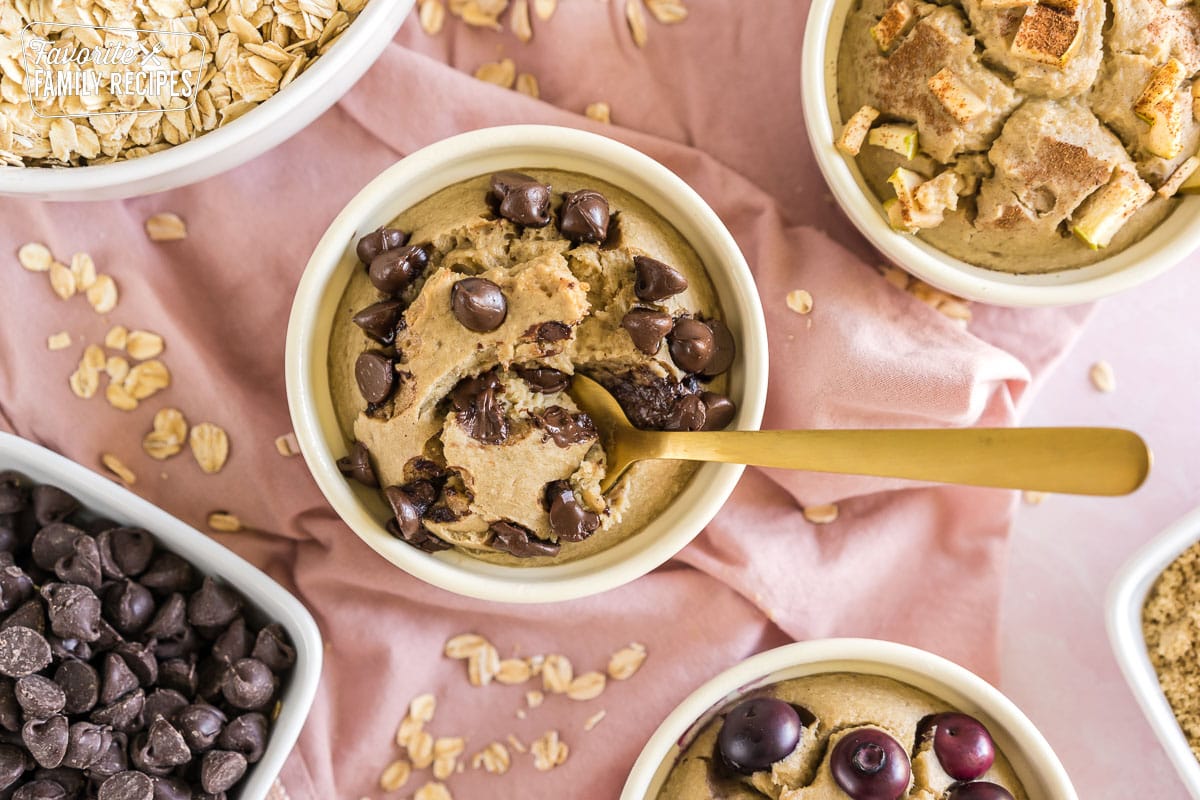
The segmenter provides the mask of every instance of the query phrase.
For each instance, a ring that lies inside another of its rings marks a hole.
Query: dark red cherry
[[[988,782],[975,782],[973,783],[960,783],[952,787],[947,795],[947,800],[1014,800],[1013,795],[1001,786]]]
[[[933,747],[938,760],[948,775],[958,781],[973,781],[984,775],[993,764],[995,756],[994,743],[985,726],[974,718],[962,713],[950,712],[933,716],[924,724],[933,730]]]
[[[840,788],[854,800],[897,800],[907,792],[911,776],[911,765],[906,751],[893,737],[876,728],[862,728],[849,732],[839,740],[833,751],[830,764],[833,777]]]
[[[767,697],[758,697],[743,702],[726,714],[717,741],[718,750],[726,766],[739,773],[748,774],[769,768],[773,764],[789,755],[795,748],[801,736],[802,726],[799,714],[790,704],[778,699]]]

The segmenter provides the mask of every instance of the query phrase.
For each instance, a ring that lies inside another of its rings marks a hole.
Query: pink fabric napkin
[[[506,777],[469,769],[448,781],[456,797],[614,797],[648,735],[674,706],[703,681],[751,653],[798,638],[868,635],[922,646],[995,678],[998,597],[1014,496],[1010,493],[751,469],[711,526],[675,560],[644,579],[599,597],[537,609],[465,600],[419,583],[373,554],[331,513],[299,458],[280,458],[271,442],[290,430],[282,374],[283,344],[291,296],[311,249],[340,207],[380,170],[416,148],[465,129],[520,121],[589,127],[638,147],[676,170],[708,200],[732,230],[755,272],[770,331],[771,382],[766,427],[1011,425],[1031,386],[1069,346],[1086,320],[1087,309],[1020,311],[978,308],[968,332],[887,283],[872,268],[880,260],[833,204],[809,151],[801,118],[799,49],[807,3],[775,3],[767,14],[736,0],[698,2],[685,25],[652,28],[644,51],[631,45],[618,4],[571,1],[524,46],[511,36],[451,25],[435,39],[410,23],[346,99],[303,133],[249,165],[192,187],[142,199],[98,204],[0,203],[0,249],[11,254],[24,241],[43,241],[62,259],[86,250],[121,286],[120,305],[103,320],[79,297],[65,304],[52,295],[45,276],[23,272],[11,257],[0,273],[0,425],[96,468],[101,452],[114,452],[139,474],[134,490],[200,528],[210,510],[231,510],[255,530],[216,537],[266,570],[309,605],[327,641],[325,672],[312,715],[282,778],[294,799],[379,797],[378,774],[398,753],[391,739],[410,699],[423,691],[438,694],[434,734],[467,736],[467,756],[512,733],[524,742],[556,729],[572,750],[566,765],[543,775],[520,753]],[[463,665],[440,657],[444,640],[467,630],[487,635],[503,654],[564,653],[582,670],[603,668],[610,653],[630,641],[645,642],[650,655],[641,673],[586,704],[555,697],[518,720],[526,687],[470,688]],[[162,333],[173,385],[130,414],[72,396],[66,383],[84,347],[117,323]],[[159,463],[143,455],[139,442],[156,410],[169,405],[228,429],[233,452],[223,473],[205,477],[187,455]],[[467,72],[505,54],[540,79],[542,102],[476,81]],[[160,210],[180,213],[190,225],[187,241],[155,245],[142,232],[143,219]],[[803,505],[834,501],[842,508],[836,523],[817,527],[803,520]],[[807,318],[788,310],[784,296],[797,287],[812,292],[816,307]],[[612,104],[614,126],[594,124],[578,113],[598,99]],[[45,337],[63,329],[73,334],[73,347],[49,353]],[[583,732],[583,721],[602,708],[608,715],[595,732]]]

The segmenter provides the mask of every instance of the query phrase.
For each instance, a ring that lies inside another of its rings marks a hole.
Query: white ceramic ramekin
[[[287,393],[295,432],[311,473],[336,512],[370,547],[410,574],[452,592],[488,600],[521,603],[552,602],[596,594],[632,581],[669,559],[696,536],[725,502],[744,470],[740,465],[705,464],[668,508],[642,531],[609,549],[578,561],[543,567],[511,567],[485,563],[453,550],[431,555],[390,536],[382,525],[389,514],[377,492],[350,482],[338,472],[335,461],[349,449],[337,423],[328,381],[327,352],[334,312],[357,261],[353,247],[360,236],[394,219],[399,213],[440,190],[468,178],[508,169],[535,168],[558,169],[587,174],[621,187],[649,204],[688,240],[706,266],[739,349],[730,374],[730,395],[739,408],[731,429],[757,429],[762,421],[767,381],[767,340],[763,314],[751,272],[731,235],[714,212],[682,179],[646,155],[606,137],[578,130],[547,126],[508,126],[467,132],[419,150],[388,169],[364,188],[333,221],[311,257],[297,289],[287,335],[286,366]]]
[[[333,47],[280,92],[230,124],[176,146],[145,157],[96,166],[64,168],[0,168],[0,195],[24,197],[29,199],[71,201],[118,199],[154,193],[194,183],[245,163],[290,138],[336,103],[374,62],[395,35],[415,0],[371,0]]]
[[[807,131],[817,162],[836,200],[859,231],[891,261],[933,286],[965,298],[1003,306],[1058,306],[1089,302],[1136,286],[1176,265],[1200,246],[1200,197],[1185,198],[1165,221],[1134,245],[1091,266],[1041,275],[1013,275],[977,267],[947,255],[917,237],[892,230],[880,203],[865,183],[856,163],[839,152],[833,143],[843,127],[837,100],[836,71],[840,41],[845,19],[857,0],[813,0],[807,21],[802,64],[802,100]]]
[[[713,678],[686,698],[655,731],[632,768],[619,800],[654,800],[681,751],[717,712],[741,696],[763,686],[790,679],[832,672],[853,672],[890,678],[913,686],[980,720],[988,728],[1001,752],[1006,755],[1031,798],[1038,800],[1077,800],[1077,795],[1060,761],[1032,722],[997,689],[961,666],[925,651],[886,641],[863,639],[822,639],[788,645],[753,656]]]
[[[1107,598],[1107,628],[1116,658],[1139,704],[1192,797],[1200,800],[1200,766],[1162,690],[1148,654],[1142,627],[1143,610],[1148,593],[1159,576],[1179,555],[1200,540],[1200,509],[1196,509],[1175,523],[1134,555],[1121,570],[1110,586]]]
[[[162,546],[191,562],[203,573],[214,575],[236,588],[263,617],[282,624],[297,653],[296,664],[284,685],[280,714],[274,722],[263,758],[251,767],[236,793],[237,800],[264,800],[295,743],[313,702],[321,671],[323,656],[321,636],[314,620],[301,603],[267,575],[209,537],[106,478],[47,449],[10,434],[0,433],[0,470],[14,470],[37,482],[56,485],[75,496],[87,509],[119,523],[140,527],[152,533]]]

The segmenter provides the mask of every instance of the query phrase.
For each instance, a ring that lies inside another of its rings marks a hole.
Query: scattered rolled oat
[[[548,771],[564,763],[569,754],[569,746],[564,742],[560,741],[558,732],[550,729],[530,745],[530,750],[534,758],[535,769],[542,771]]]
[[[442,737],[435,740],[433,748],[434,759],[433,764],[433,776],[439,780],[444,780],[454,774],[458,765],[458,760],[465,749],[465,740],[461,737]]]
[[[170,385],[170,374],[165,364],[157,360],[148,360],[135,365],[130,369],[123,382],[125,390],[134,398],[140,400],[146,399]]]
[[[102,348],[94,344],[90,344],[85,349],[80,365],[98,372],[106,367],[107,360]]]
[[[510,26],[513,33],[522,42],[529,42],[533,37],[528,0],[514,0],[510,16]]]
[[[164,344],[162,337],[158,334],[142,330],[134,330],[127,334],[125,348],[130,356],[139,361],[155,358],[163,352]]]
[[[189,442],[194,458],[205,473],[214,474],[222,469],[227,459],[229,450],[229,444],[226,432],[214,424],[205,422],[192,427],[189,437]]]
[[[96,283],[97,275],[94,262],[89,254],[81,252],[73,255],[71,260],[70,269],[75,280],[77,290],[82,291],[88,290]]]
[[[275,438],[274,443],[277,451],[281,456],[290,457],[299,454],[299,447],[294,433],[290,432]]]
[[[545,697],[543,692],[536,690],[529,690],[525,696],[527,706],[531,709],[541,706],[544,701]]]
[[[105,392],[105,396],[110,405],[118,410],[127,411],[132,411],[136,409],[138,405],[138,400],[125,389],[123,384],[111,382],[107,386]]]
[[[211,530],[223,532],[237,532],[242,530],[242,524],[237,516],[228,512],[220,511],[214,511],[209,514],[207,518],[207,524]]]
[[[117,350],[124,350],[127,342],[128,332],[125,326],[119,325],[115,325],[107,333],[104,342],[106,347]]]
[[[626,0],[625,9],[625,15],[631,35],[636,46],[640,48],[644,47],[647,42],[648,34],[642,0]]]
[[[453,800],[452,796],[447,787],[443,784],[439,782],[429,782],[420,788],[414,796],[413,800]]]
[[[424,693],[413,698],[410,704],[408,713],[410,717],[423,723],[431,722],[434,716],[436,709],[436,697],[430,693]]]
[[[577,676],[570,683],[566,691],[567,696],[572,700],[583,701],[594,699],[602,693],[605,687],[606,682],[604,673],[592,671]]]
[[[682,0],[646,0],[646,4],[651,13],[660,24],[674,24],[684,21],[688,15],[688,10]]]
[[[55,351],[65,349],[71,346],[72,340],[68,331],[62,331],[53,334],[48,337],[47,343],[48,349]]]
[[[505,58],[498,62],[489,62],[480,66],[474,74],[477,79],[506,88],[513,88],[516,77],[516,70],[514,61],[509,58]]]
[[[832,523],[838,518],[839,512],[839,507],[835,504],[825,504],[821,505],[808,506],[803,509],[803,515],[810,523],[819,525]]]
[[[450,12],[458,16],[469,25],[480,27],[487,27],[497,31],[502,30],[498,19],[507,7],[509,0],[450,0]]]
[[[120,356],[111,356],[106,360],[105,371],[111,382],[123,382],[130,370],[130,366],[127,360]]]
[[[455,635],[445,643],[444,650],[444,656],[459,660],[468,658],[477,650],[489,644],[481,635],[470,633]]]
[[[80,365],[69,378],[69,385],[73,393],[82,399],[89,399],[94,396],[99,387],[99,371]]]
[[[506,740],[511,748],[519,753],[523,753],[527,752],[527,748],[515,735],[511,733],[507,735]]]
[[[429,732],[422,730],[415,733],[409,738],[406,751],[415,769],[425,769],[432,765],[434,758],[434,738]]]
[[[101,462],[105,468],[118,477],[121,481],[127,485],[133,485],[136,481],[136,475],[122,462],[114,455],[110,453],[104,453],[101,457]]]
[[[511,763],[511,757],[508,750],[502,742],[492,742],[481,751],[473,756],[471,760],[472,768],[477,769],[481,767],[491,774],[503,775],[509,770]]]
[[[588,718],[584,724],[584,730],[589,732],[592,730],[606,717],[606,710],[600,710],[600,711]]]
[[[33,242],[22,245],[18,250],[18,261],[22,267],[31,272],[46,272],[50,270],[54,260],[51,252],[44,244]]]
[[[420,0],[418,15],[420,23],[424,31],[430,35],[436,35],[442,30],[445,20],[446,10],[441,0]]]
[[[1046,492],[1035,491],[1031,490],[1026,490],[1023,494],[1023,499],[1026,504],[1035,506],[1041,504],[1047,499],[1048,495]]]
[[[409,779],[413,768],[410,763],[403,759],[398,759],[390,764],[383,772],[379,782],[382,790],[388,792],[396,791],[403,787]]]
[[[188,425],[182,413],[175,408],[163,408],[156,413],[153,422],[153,428],[143,439],[143,448],[148,455],[157,460],[164,460],[180,452],[188,438]]]
[[[810,313],[813,308],[813,299],[811,295],[808,291],[801,289],[797,289],[788,293],[786,297],[786,301],[788,308],[798,314],[804,315]]]
[[[91,286],[86,292],[87,299],[97,313],[104,314],[111,312],[116,307],[118,300],[118,292],[116,284],[109,275],[99,275]]]
[[[635,642],[616,652],[611,656],[607,668],[608,676],[615,680],[627,680],[634,675],[645,661],[647,654],[645,646],[639,643]]]
[[[588,118],[600,123],[607,124],[611,124],[611,109],[607,102],[600,101],[588,105],[585,110],[585,114]]]
[[[1101,392],[1108,393],[1115,391],[1116,385],[1116,381],[1115,374],[1111,365],[1105,361],[1097,361],[1090,369],[1089,376],[1094,387]]]
[[[515,86],[516,91],[536,99],[540,97],[540,90],[538,82],[535,76],[529,73],[522,73],[517,76]]]
[[[167,212],[152,215],[145,221],[145,229],[148,236],[152,241],[161,242],[184,240],[187,236],[186,223],[176,214]],[[260,56],[249,56],[250,60],[256,59],[263,60]],[[279,75],[275,80],[276,82],[283,76]]]
[[[468,676],[470,683],[474,686],[486,686],[491,682],[498,672],[500,667],[500,659],[495,647],[488,643],[471,654],[467,659],[468,667]]]
[[[553,15],[557,7],[557,0],[533,0],[534,12],[539,19],[545,21],[549,20]]]
[[[49,279],[52,289],[61,300],[68,300],[76,294],[77,289],[76,278],[68,266],[56,261],[49,266]]]
[[[530,679],[532,672],[528,662],[523,659],[513,658],[501,660],[495,678],[500,683],[510,685],[523,683]]]
[[[564,655],[553,654],[546,657],[542,670],[543,688],[548,692],[554,694],[561,694],[566,692],[573,679],[573,667],[571,661]]]

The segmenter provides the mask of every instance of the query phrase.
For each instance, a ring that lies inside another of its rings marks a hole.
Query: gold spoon
[[[933,482],[1087,495],[1122,495],[1134,492],[1148,475],[1153,457],[1142,438],[1130,431],[1110,428],[1009,428],[675,432],[645,431],[633,427],[612,395],[601,384],[576,373],[570,394],[595,423],[607,456],[607,472],[601,487],[606,493],[634,462],[651,459],[736,463],[767,467],[899,478]]]

